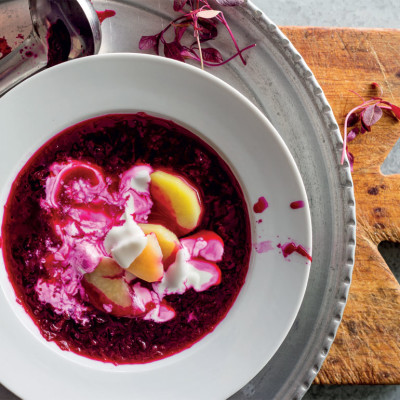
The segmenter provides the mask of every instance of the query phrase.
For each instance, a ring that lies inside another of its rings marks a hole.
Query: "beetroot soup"
[[[6,204],[2,227],[2,250],[7,271],[18,298],[46,340],[56,342],[59,347],[93,359],[120,364],[149,362],[169,356],[191,346],[213,330],[225,316],[234,302],[245,280],[251,249],[250,227],[245,200],[239,184],[227,165],[209,145],[187,130],[170,121],[140,113],[108,115],[91,119],[68,128],[51,139],[36,152],[21,170],[13,184]]]

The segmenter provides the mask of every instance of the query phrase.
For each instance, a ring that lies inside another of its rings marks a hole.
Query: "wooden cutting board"
[[[314,382],[322,384],[400,384],[400,286],[378,251],[377,246],[383,240],[400,242],[400,175],[384,176],[380,173],[380,166],[400,136],[400,123],[386,114],[369,133],[360,136],[350,144],[350,150],[355,156],[353,179],[355,188],[357,215],[357,242],[354,274],[347,305],[336,339],[322,368]],[[342,131],[345,116],[348,111],[359,104],[359,99],[348,90],[354,90],[364,97],[377,95],[370,87],[370,82],[378,82],[384,90],[386,99],[400,107],[400,30],[373,30],[282,27],[283,31],[302,55],[320,83]]]
[[[380,171],[380,166],[400,136],[400,123],[388,115],[384,115],[371,131],[358,137],[350,143],[349,148],[355,158],[353,177],[355,190],[357,219],[357,239],[355,265],[350,292],[343,319],[329,354],[314,382],[321,384],[400,384],[400,286],[377,249],[378,244],[385,240],[400,242],[400,175],[384,176]],[[305,59],[325,93],[342,132],[345,116],[353,108],[360,104],[360,99],[348,90],[354,90],[365,98],[379,95],[371,86],[372,81],[382,85],[385,98],[390,102],[400,106],[400,30],[371,30],[281,27],[283,31]]]

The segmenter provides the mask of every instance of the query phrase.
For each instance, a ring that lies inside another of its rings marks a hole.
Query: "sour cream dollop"
[[[125,221],[123,225],[112,227],[105,237],[104,244],[105,249],[123,269],[127,269],[131,264],[142,252],[146,246],[148,239],[137,223],[133,220],[132,216],[125,212],[123,218]]]

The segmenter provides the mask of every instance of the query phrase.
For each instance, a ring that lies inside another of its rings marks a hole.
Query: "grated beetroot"
[[[23,168],[14,182],[6,205],[2,228],[3,254],[8,274],[17,296],[17,301],[21,302],[40,330],[46,340],[56,342],[60,348],[94,359],[118,364],[151,362],[172,355],[189,347],[213,330],[224,317],[234,302],[245,280],[251,248],[250,227],[246,204],[240,186],[227,165],[213,149],[192,133],[170,121],[140,113],[103,116],[79,123],[58,134],[38,150]],[[56,314],[50,305],[41,303],[35,290],[36,283],[46,273],[40,262],[48,253],[48,246],[57,246],[59,239],[50,227],[51,213],[40,208],[40,201],[45,195],[45,184],[51,164],[72,159],[88,162],[101,167],[106,174],[117,182],[120,174],[139,162],[147,163],[156,168],[161,167],[175,170],[195,184],[201,190],[205,208],[203,220],[197,231],[208,230],[219,233],[225,245],[225,252],[222,260],[218,264],[222,272],[221,283],[203,292],[197,292],[191,289],[182,295],[169,295],[164,299],[176,310],[176,317],[164,324],[140,319],[116,317],[98,310],[82,299],[82,303],[88,308],[88,324],[81,324],[68,316]]]

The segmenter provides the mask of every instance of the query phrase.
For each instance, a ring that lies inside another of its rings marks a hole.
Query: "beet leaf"
[[[144,50],[154,49],[158,42],[158,35],[154,35],[150,36],[142,36],[139,43],[139,49]]]
[[[363,122],[366,126],[370,127],[376,123],[382,116],[383,112],[381,108],[376,104],[374,104],[367,107],[362,114],[362,118]]]
[[[186,4],[187,2],[187,0],[174,0],[174,2],[173,7],[174,11],[181,11]]]

